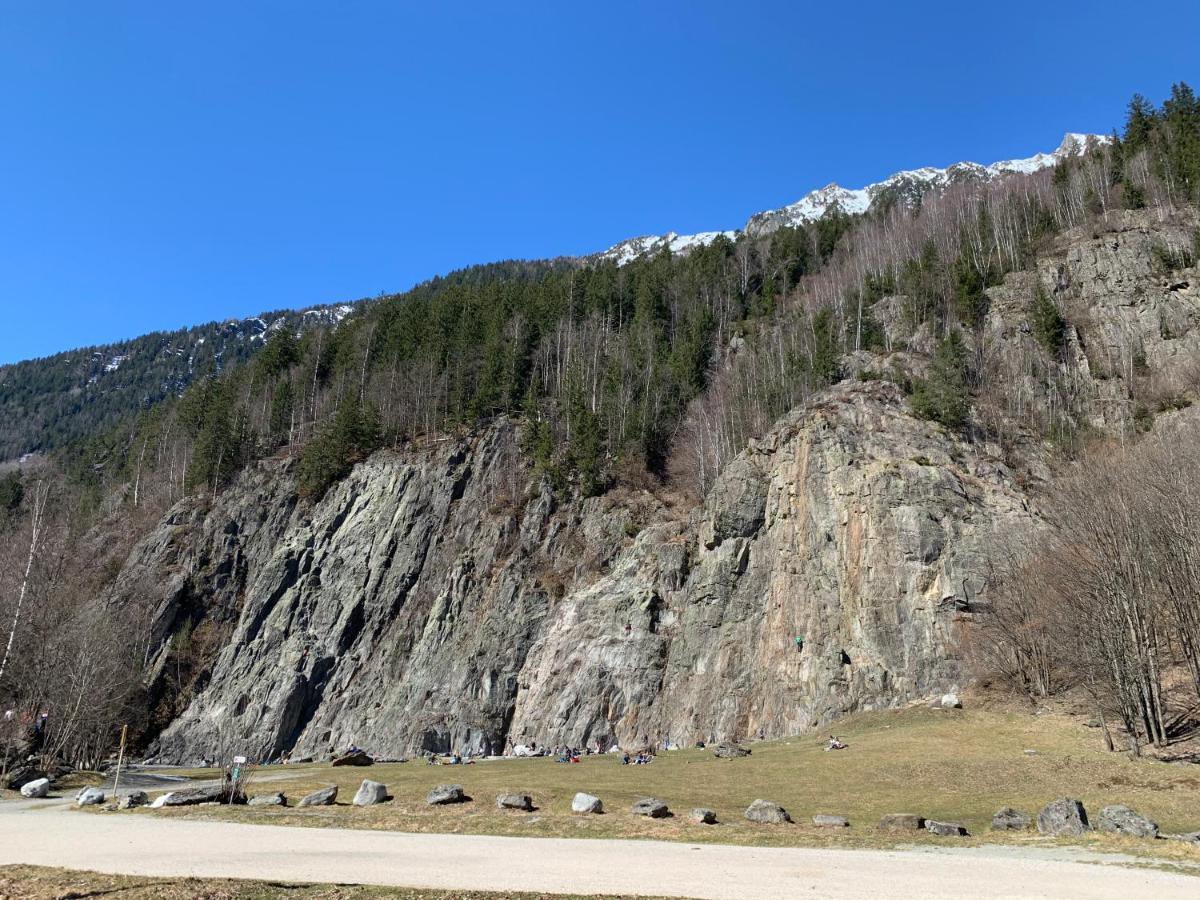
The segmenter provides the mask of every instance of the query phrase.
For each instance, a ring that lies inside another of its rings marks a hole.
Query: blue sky
[[[886,3],[709,2],[567,3],[308,2],[100,3],[0,0],[0,363],[211,320],[402,290],[432,275],[475,262],[590,252],[637,234],[739,227],[753,211],[785,204],[830,181],[858,187],[901,168],[1023,156],[1054,148],[1065,131],[1109,131],[1135,90],[1159,102],[1181,78],[1200,88],[1200,5],[1194,2]]]

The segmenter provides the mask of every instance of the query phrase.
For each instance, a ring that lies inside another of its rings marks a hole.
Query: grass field
[[[1165,833],[1200,830],[1200,766],[1139,761],[1104,751],[1098,734],[1071,717],[982,710],[936,711],[917,708],[867,714],[839,723],[836,734],[850,746],[844,751],[823,752],[819,735],[752,744],[752,757],[722,761],[703,749],[668,752],[648,766],[622,766],[611,756],[585,757],[580,764],[561,764],[549,759],[516,759],[450,767],[413,762],[338,769],[318,764],[258,770],[250,794],[282,790],[293,804],[307,792],[335,783],[340,787],[337,806],[303,809],[268,807],[204,807],[139,811],[131,814],[208,817],[261,823],[431,832],[583,837],[625,837],[774,845],[886,846],[914,842],[1043,842],[1036,832],[1004,836],[988,832],[993,811],[1006,804],[1032,814],[1055,796],[1080,798],[1094,817],[1105,804],[1124,803],[1157,821]],[[874,827],[885,813],[906,812],[965,825],[974,837],[967,839],[883,835]],[[1135,852],[1153,846],[1156,855],[1200,861],[1200,849],[1174,841],[1138,842],[1091,834],[1076,843]],[[747,822],[741,813],[757,797],[779,802],[792,814],[795,826],[768,826]],[[393,800],[375,807],[355,808],[349,803],[364,776],[387,784]],[[423,798],[435,784],[461,783],[473,803],[430,808]],[[647,795],[667,802],[675,817],[654,821],[630,815],[629,806]],[[494,796],[503,791],[529,792],[538,808],[530,814],[496,809]],[[581,790],[598,795],[606,805],[604,816],[582,816],[570,812],[572,795]],[[852,821],[850,829],[822,830],[807,824],[816,813],[842,814]],[[699,805],[716,810],[721,824],[707,827],[689,822],[688,812]]]
[[[300,900],[539,900],[552,897],[556,900],[583,900],[565,895],[468,891],[439,891],[344,885],[310,885],[225,879],[155,878],[112,875],[33,866],[0,866],[0,900],[64,900],[70,898],[116,896],[124,900],[261,900],[284,897]],[[606,900],[596,895],[589,895],[589,900]]]

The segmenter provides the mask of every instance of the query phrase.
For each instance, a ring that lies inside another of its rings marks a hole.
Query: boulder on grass
[[[916,832],[922,830],[925,824],[924,818],[918,815],[909,813],[895,813],[886,815],[881,820],[878,827],[882,830],[892,832]]]
[[[231,797],[229,788],[223,785],[194,788],[175,791],[166,795],[160,806],[173,807],[204,804],[205,803],[242,804],[246,802],[244,794],[239,792]]]
[[[1083,805],[1080,801],[1070,798],[1059,798],[1046,805],[1037,815],[1037,827],[1039,832],[1051,836],[1076,836],[1084,834],[1089,828],[1088,818]]]
[[[603,804],[599,797],[582,792],[578,792],[574,797],[572,801],[572,811],[579,813],[586,813],[599,814],[603,812]]]
[[[1157,838],[1160,826],[1125,805],[1107,805],[1102,809],[1096,826],[1100,831],[1142,838]]]
[[[934,835],[943,836],[952,836],[959,837],[968,835],[967,830],[962,826],[956,823],[951,823],[927,820],[925,824],[926,830]]]
[[[76,797],[76,803],[79,807],[97,805],[104,803],[106,799],[106,795],[104,791],[95,787],[88,787],[81,790]]]
[[[1031,820],[1028,815],[1010,807],[1003,807],[995,812],[992,819],[992,830],[999,831],[1022,831],[1029,827]]]
[[[388,799],[387,787],[382,783],[365,778],[351,802],[356,806],[367,806],[381,804]]]
[[[444,805],[464,802],[468,799],[460,785],[452,784],[444,784],[436,787],[427,794],[426,802],[430,805]]]
[[[725,759],[733,759],[745,757],[751,755],[751,750],[734,743],[728,742],[722,742],[714,748],[713,752],[715,757]]]
[[[757,799],[745,810],[744,817],[748,820],[761,823],[776,824],[790,823],[792,819],[784,808],[775,803],[761,799]]]
[[[333,760],[331,765],[335,767],[344,766],[370,766],[374,764],[374,759],[368,755],[365,751],[357,750],[346,754]]]
[[[270,806],[272,805],[283,806],[287,805],[286,797],[281,791],[272,793],[256,795],[250,798],[248,802],[249,806]]]
[[[338,792],[338,787],[335,785],[311,793],[301,799],[297,805],[300,808],[318,806],[332,805],[336,799]]]
[[[696,823],[709,825],[717,823],[717,817],[715,811],[707,808],[696,808],[691,811],[690,816],[691,820]]]
[[[43,777],[28,782],[21,786],[20,792],[23,797],[30,798],[44,798],[48,796],[50,786],[50,782],[48,778]]]
[[[653,798],[644,798],[635,802],[631,809],[631,814],[644,816],[652,818],[664,818],[670,815],[668,805],[663,801]]]
[[[533,803],[530,795],[517,793],[505,793],[497,796],[496,801],[497,807],[501,809],[511,809],[523,811],[533,811]]]
[[[120,798],[118,805],[118,810],[127,810],[144,806],[149,802],[149,798],[146,792],[139,790],[135,790]]]
[[[847,818],[842,816],[822,814],[817,814],[812,817],[812,823],[816,826],[820,827],[839,828],[849,827],[850,824]]]

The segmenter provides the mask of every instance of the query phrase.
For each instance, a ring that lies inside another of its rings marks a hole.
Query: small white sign
[[[244,756],[236,756],[232,759],[234,764],[244,764],[247,762],[247,758]]]

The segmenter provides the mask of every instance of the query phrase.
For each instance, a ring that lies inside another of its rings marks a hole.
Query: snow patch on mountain
[[[855,215],[867,213],[878,198],[895,197],[910,204],[928,192],[941,190],[960,181],[988,181],[1019,174],[1026,175],[1055,165],[1064,159],[1080,155],[1091,146],[1109,143],[1109,136],[1067,133],[1057,149],[1050,153],[1038,153],[1028,158],[999,161],[986,166],[971,162],[959,162],[944,168],[928,167],[898,172],[880,182],[855,189],[848,189],[832,183],[811,192],[792,204],[752,215],[741,230],[682,235],[672,232],[661,235],[647,235],[625,240],[589,258],[600,262],[615,261],[619,266],[668,248],[674,253],[685,253],[698,246],[706,246],[721,235],[733,239],[743,232],[753,236],[768,234],[782,227],[796,226],[817,220],[835,208],[846,214]]]

